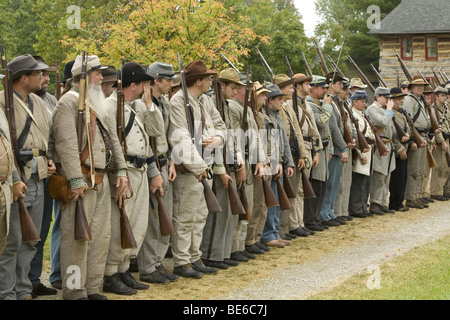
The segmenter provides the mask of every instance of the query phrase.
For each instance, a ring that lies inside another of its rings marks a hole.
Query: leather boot
[[[115,294],[124,295],[131,295],[137,293],[137,290],[129,287],[122,282],[118,273],[115,274],[111,276],[104,276],[103,289],[104,292],[115,293]]]

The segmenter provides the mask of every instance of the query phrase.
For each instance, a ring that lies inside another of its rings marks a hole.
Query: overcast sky
[[[311,0],[294,0],[294,4],[299,10],[302,16],[302,22],[304,23],[305,33],[308,37],[310,37],[314,35],[314,31],[315,27],[320,19],[319,18],[316,14],[315,11],[315,1]]]

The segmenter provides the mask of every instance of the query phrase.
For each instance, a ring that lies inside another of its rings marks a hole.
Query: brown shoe
[[[275,240],[272,240],[264,244],[266,246],[271,247],[275,247],[282,248],[286,245],[285,244],[279,241],[274,239]]]
[[[424,209],[424,207],[422,203],[416,200],[406,200],[405,205],[406,206],[411,208]]]
[[[286,245],[287,246],[291,245],[291,241],[290,240],[278,239],[277,238],[278,241]]]

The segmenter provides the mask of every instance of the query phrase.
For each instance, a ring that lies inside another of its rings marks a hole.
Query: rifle
[[[312,77],[313,75],[312,71],[311,70],[307,60],[303,52],[302,53],[302,58],[305,64],[305,66],[306,72],[309,77]]]
[[[292,209],[292,205],[290,203],[288,195],[287,195],[283,185],[281,184],[280,177],[275,177],[275,175],[273,175],[273,179],[274,179],[277,185],[278,195],[280,208],[281,210],[285,210]],[[269,108],[266,103],[265,109],[266,113],[266,114],[269,118]],[[267,139],[271,139],[270,135]],[[284,167],[283,169],[283,174],[284,172]]]
[[[264,57],[260,51],[258,47],[255,47],[256,50],[259,56],[264,69],[266,73],[269,78],[269,79],[273,80],[273,79],[275,76],[274,72],[272,70],[268,64]]]
[[[185,73],[181,59],[180,53],[177,53],[178,62],[180,71],[181,87],[183,91],[183,96],[184,96],[186,116],[188,124],[188,129],[190,133],[192,142],[195,146],[194,120],[192,111],[189,99],[188,91],[185,78]],[[201,177],[201,182],[204,188],[204,193],[205,199],[209,212],[212,213],[223,212],[214,193],[213,192],[211,187],[206,180],[204,176]],[[177,166],[183,166],[181,164]]]
[[[450,81],[450,79],[447,74],[443,71],[442,67],[439,68],[439,69],[442,74],[444,79],[446,82]]]
[[[247,68],[246,83],[246,87],[244,97],[243,116],[241,125],[242,131],[245,134],[248,128],[247,123],[247,116],[250,100],[250,96],[252,88],[253,88],[253,84],[251,80],[251,75],[250,70],[251,69]],[[239,190],[240,200],[244,208],[246,213],[245,220],[249,221],[251,217],[250,207],[248,201],[245,191],[245,186],[244,182]],[[245,143],[245,154],[250,153],[247,149],[247,143]],[[240,218],[242,217],[244,216],[240,216]]]
[[[351,56],[348,55],[348,59],[357,73],[361,79],[368,87],[372,92],[375,92],[375,88],[358,66],[351,57]]]
[[[221,55],[230,66],[231,67],[237,72],[239,73],[239,71],[231,62],[223,53],[220,53]]]
[[[127,154],[126,149],[126,136],[124,127],[125,115],[124,108],[125,100],[123,92],[122,83],[122,75],[120,70],[118,71],[117,88],[117,133],[119,142],[124,148],[124,155],[126,159]],[[130,224],[129,219],[126,213],[124,205],[122,203],[122,207],[119,207],[120,219],[121,243],[122,249],[126,249],[137,248],[137,246],[133,232]]]
[[[359,146],[362,151],[365,150],[369,150],[370,148],[369,144],[368,144],[366,139],[362,133],[359,128],[358,120],[354,117],[353,113],[348,105],[347,100],[344,100],[343,105],[349,116],[351,121],[354,125],[356,130],[358,141]],[[338,72],[341,77],[345,77],[344,73],[343,73],[337,65],[331,58],[329,55],[328,58],[334,69],[334,70]],[[348,136],[351,134],[347,133]],[[344,129],[344,134],[345,132],[345,127]],[[345,141],[349,140],[350,141],[348,137],[347,140]],[[346,130],[349,131],[349,129]]]
[[[18,144],[14,111],[14,100],[12,82],[7,65],[6,56],[4,50],[4,45],[0,46],[2,65],[4,77],[5,111],[9,127],[11,146],[14,156],[14,161],[17,168],[19,168],[22,182],[26,184],[26,178],[23,164],[20,159],[20,150]],[[28,242],[41,241],[40,236],[23,199],[18,197],[19,215],[23,242]]]
[[[343,122],[344,132],[343,136],[344,140],[347,144],[349,144],[353,143],[353,138],[349,127],[348,126],[347,120],[347,116],[344,110],[344,108],[338,96],[333,96],[333,100],[336,104],[337,105],[341,115]],[[333,67],[335,71],[335,73],[337,73],[342,77],[346,77],[337,65],[331,58],[330,56],[327,56]],[[356,130],[359,130],[358,126],[355,126]],[[348,107],[347,110],[350,114]],[[346,103],[345,101],[344,104]]]
[[[158,216],[159,220],[160,232],[162,236],[172,235],[176,234],[176,232],[171,219],[168,213],[165,205],[159,190],[156,190],[154,194],[157,201],[158,207]],[[158,156],[157,155],[156,137],[150,137],[150,145],[154,154],[157,167],[160,172],[161,168]]]
[[[236,187],[233,183],[229,182],[227,188],[228,192],[231,211],[233,215],[240,214],[246,214],[246,211],[243,206],[238,193],[237,192]],[[223,108],[223,104],[224,100],[221,89],[221,84],[218,78],[217,72],[214,76],[213,84],[215,93],[216,103],[216,107],[221,115],[223,121],[226,123],[226,119]],[[227,175],[231,175],[231,171],[227,160],[226,151],[227,145],[225,142],[223,149],[223,155],[224,165]],[[212,67],[214,70],[214,61]]]
[[[400,125],[396,120],[394,116],[392,119],[399,141],[401,142],[403,138],[406,134],[402,127]],[[376,75],[377,78],[382,85],[383,87],[388,88],[388,86],[382,77],[373,65],[372,63],[371,66]]]
[[[56,75],[56,94],[57,100],[59,100],[61,96],[63,88],[62,82],[60,80],[60,61],[58,60],[56,60],[56,68],[57,66]]]
[[[266,207],[278,206],[279,204],[278,200],[276,197],[267,180],[264,179],[264,175],[261,178]],[[256,91],[254,87],[253,87],[251,91],[250,103],[255,120],[257,124],[260,135],[261,142],[263,140],[261,134],[262,127],[257,106],[257,102]],[[262,144],[264,148],[264,144],[262,143]],[[267,154],[267,152],[264,153]]]
[[[442,87],[442,83],[440,82],[439,78],[434,69],[434,67],[432,67],[432,71],[436,80],[438,83],[438,85]]]
[[[304,195],[305,198],[312,198],[316,197],[315,193],[309,180],[303,168],[301,170]],[[298,122],[299,117],[298,108],[298,104],[297,93],[294,88],[292,99],[293,108],[296,114],[296,121]],[[295,144],[296,154],[297,160],[301,157],[299,145],[298,140],[296,135],[291,133]],[[288,68],[288,73],[291,79],[293,79],[294,74],[290,64],[287,56],[285,56]],[[289,183],[285,183],[284,187],[285,187],[287,194],[289,190],[293,190],[292,184],[289,187]],[[290,191],[291,197],[288,193],[289,198],[296,198],[295,192]],[[283,180],[288,180],[287,175]],[[294,196],[292,196],[293,192]]]
[[[389,87],[382,77],[381,76],[377,70],[373,65],[372,63],[371,66],[376,75],[377,78],[383,87],[388,88],[389,88]]]
[[[87,89],[87,64],[85,51],[82,51],[82,67],[79,85],[78,115],[77,124],[77,134],[79,155],[81,155],[83,147],[82,145],[83,127],[84,116],[86,119],[86,128],[88,136],[88,144],[90,144],[90,127],[89,123],[90,115],[87,111],[89,110],[86,103]],[[75,215],[75,240],[92,240],[89,226],[84,209],[82,198],[78,197],[76,204]],[[91,177],[92,187],[95,183],[95,177],[92,177],[92,170],[94,170],[93,157],[91,155]],[[86,109],[86,115],[84,114]]]
[[[318,54],[319,61],[321,65],[323,74],[325,76],[330,72],[323,57],[323,55],[318,43],[317,40],[314,41],[315,43]]]

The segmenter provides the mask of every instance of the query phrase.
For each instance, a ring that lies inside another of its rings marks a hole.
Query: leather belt
[[[127,154],[126,159],[126,160],[134,165],[135,167],[140,168],[146,163],[147,164],[149,164],[155,161],[155,157],[153,156],[148,158],[143,156],[128,156]]]
[[[312,141],[312,137],[307,136],[306,138],[304,135],[303,140],[307,142],[311,142]]]
[[[417,130],[419,134],[427,134],[431,131],[428,129],[422,129],[416,128],[416,130]]]
[[[160,155],[159,154],[158,159],[159,165],[162,167],[166,165],[168,162],[168,157],[167,153],[165,153]]]
[[[44,156],[46,155],[46,152],[38,149],[23,149],[19,151],[20,155],[20,160],[25,163],[32,160],[34,156],[35,157]]]

